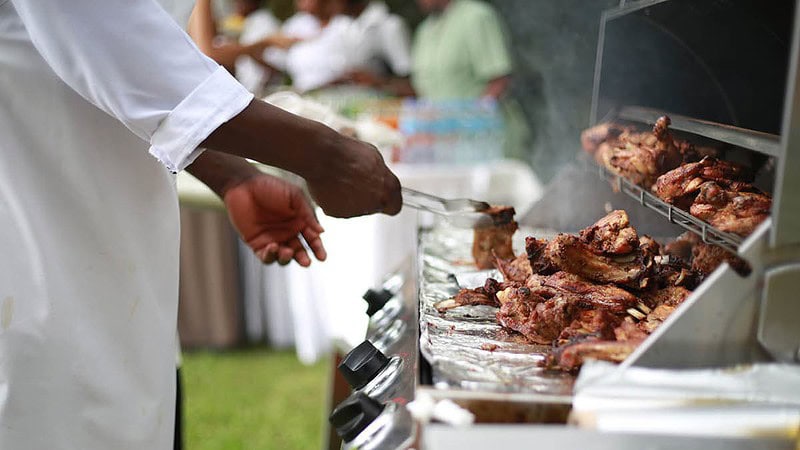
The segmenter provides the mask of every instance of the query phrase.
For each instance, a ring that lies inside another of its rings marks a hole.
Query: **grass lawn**
[[[328,361],[311,366],[305,366],[298,362],[293,351],[277,351],[260,348],[228,352],[192,352],[184,354],[182,373],[184,389],[185,426],[184,433],[186,450],[257,450],[262,449],[301,450],[318,449],[322,447],[323,411],[326,400]]]

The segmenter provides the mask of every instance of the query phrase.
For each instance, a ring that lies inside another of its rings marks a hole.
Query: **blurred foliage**
[[[182,370],[184,393],[185,448],[193,450],[255,450],[264,449],[303,450],[321,448],[322,438],[328,363],[324,362],[311,366],[302,365],[292,352],[261,349],[252,349],[222,353],[192,352],[184,354]]]

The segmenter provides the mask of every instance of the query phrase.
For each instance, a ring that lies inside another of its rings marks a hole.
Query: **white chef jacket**
[[[243,110],[253,97],[227,73],[199,52],[186,35],[153,0],[0,0],[0,255],[0,414],[0,449],[74,449],[87,450],[172,448],[174,425],[175,336],[177,311],[179,219],[173,172],[182,169],[198,155],[197,145],[221,124]]]
[[[280,23],[269,10],[264,9],[260,9],[247,16],[244,22],[242,32],[239,38],[240,44],[253,44],[267,37],[276,33],[280,30]],[[253,93],[259,94],[265,84],[269,79],[269,70],[248,56],[241,56],[236,60],[235,69],[236,79],[246,88]]]
[[[407,25],[399,15],[391,14],[386,4],[381,1],[372,1],[353,22],[346,32],[345,43],[349,59],[348,63],[351,67],[365,69],[377,74],[385,74],[385,68],[384,63],[388,65],[394,75],[406,77],[410,75],[411,69],[411,43],[410,32]]]

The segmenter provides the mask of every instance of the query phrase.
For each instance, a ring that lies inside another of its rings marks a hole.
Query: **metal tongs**
[[[418,191],[408,188],[402,187],[403,205],[423,211],[429,212],[445,218],[450,224],[462,228],[477,228],[491,226],[494,222],[493,217],[486,212],[491,208],[490,203],[463,198],[459,199],[447,199]]]

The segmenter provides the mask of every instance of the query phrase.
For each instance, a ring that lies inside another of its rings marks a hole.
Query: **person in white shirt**
[[[0,302],[0,449],[163,450],[173,446],[178,260],[178,206],[173,173],[186,168],[221,196],[239,233],[264,262],[311,264],[310,251],[320,260],[326,256],[320,237],[321,230],[300,189],[257,171],[242,158],[250,158],[303,175],[316,201],[328,215],[344,217],[378,212],[397,213],[401,206],[399,183],[372,146],[347,138],[321,125],[292,115],[255,99],[224,69],[202,54],[174,21],[154,1],[94,0],[0,0],[0,173]]]
[[[256,43],[273,35],[279,34],[281,30],[281,23],[260,0],[235,0],[236,13],[245,18],[239,40],[240,45],[247,45]],[[261,94],[272,73],[272,69],[260,58],[254,58],[244,55],[237,58],[235,64],[235,75],[238,81],[247,89],[257,95]]]
[[[404,20],[399,16],[390,12],[386,4],[381,1],[359,0],[345,0],[345,13],[354,20],[346,35],[346,54],[350,55],[349,67],[351,71],[343,78],[348,81],[388,91],[400,95],[414,95],[410,86],[411,63],[411,41],[410,32]]]
[[[285,49],[290,47],[298,40],[291,38],[287,38],[279,33],[275,33],[246,43],[224,41],[219,43],[215,17],[212,5],[212,0],[196,0],[190,16],[186,29],[201,51],[215,61],[230,71],[235,73],[235,64],[242,58],[248,58],[262,62],[265,49],[274,47]]]
[[[295,0],[295,7],[296,12],[283,23],[281,27],[281,32],[285,37],[295,39],[299,41],[309,40],[317,37],[320,33],[323,27],[320,17],[328,18],[320,10],[320,0]],[[263,56],[264,61],[270,66],[285,73],[287,64],[287,49],[273,48],[265,49]]]
[[[284,35],[304,40],[316,37],[319,33],[322,27],[320,20],[317,16],[319,7],[319,0],[295,0],[295,8],[296,12],[283,23],[281,31]]]
[[[308,91],[336,83],[351,82],[378,88],[388,88],[396,84],[395,80],[406,79],[404,93],[410,89],[408,78],[411,69],[410,48],[410,34],[403,20],[398,16],[391,14],[384,3],[355,0],[325,0],[319,2],[326,7],[330,19],[318,37],[297,44],[287,52],[287,72],[292,76],[294,87],[300,91]]]

